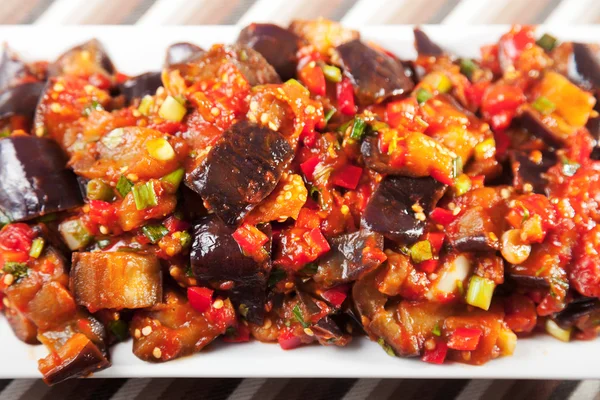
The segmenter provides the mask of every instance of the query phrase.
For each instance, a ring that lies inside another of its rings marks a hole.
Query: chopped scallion
[[[322,69],[326,79],[332,82],[337,83],[342,81],[342,75],[341,71],[338,67],[326,64],[322,66]]]
[[[377,341],[377,342],[384,350],[389,356],[395,357],[395,353],[391,346],[390,345],[386,343],[384,339],[380,337]]]
[[[555,338],[564,342],[569,342],[572,331],[572,328],[568,329],[564,329],[559,326],[554,320],[548,319],[545,326],[547,332]]]
[[[286,278],[287,274],[284,270],[280,269],[273,269],[269,275],[268,284],[269,287],[273,287],[278,283],[284,279]]]
[[[138,110],[142,115],[147,116],[150,114],[151,107],[153,106],[154,101],[152,96],[148,95],[147,95],[142,98],[142,99],[139,106],[138,105]]]
[[[114,321],[110,321],[108,324],[109,329],[117,339],[119,341],[123,341],[127,339],[128,337],[128,327],[127,323],[122,320],[118,320]]]
[[[364,135],[366,126],[366,122],[362,119],[358,117],[357,116],[354,120],[351,131],[350,136],[353,139],[358,140],[362,139],[363,135]]]
[[[439,324],[440,323],[436,323],[436,324],[432,330],[432,334],[439,337],[440,335],[441,337],[441,330]]]
[[[309,324],[305,322],[301,311],[299,305],[295,305],[292,311],[295,318],[302,326],[304,328],[308,328],[309,326]]]
[[[556,105],[546,97],[542,96],[539,96],[531,105],[532,107],[544,115],[547,115],[551,113],[556,109]]]
[[[142,228],[142,232],[148,239],[151,243],[155,244],[166,235],[170,232],[168,229],[162,225],[147,225]]]
[[[314,263],[308,263],[310,264],[306,264],[299,272],[306,275],[314,275],[317,273],[318,269],[318,264]]]
[[[119,179],[117,183],[116,188],[120,195],[124,198],[132,189],[134,185],[131,181],[124,176],[122,175]]]
[[[74,219],[62,222],[59,226],[59,231],[68,247],[73,251],[82,249],[84,247],[91,241],[92,237],[88,230],[79,219]]]
[[[87,197],[91,200],[97,200],[108,201],[113,200],[114,192],[110,185],[103,181],[102,179],[96,178],[89,181],[86,188],[87,190]]]
[[[336,112],[337,110],[334,108],[332,108],[328,110],[324,116],[325,123],[327,124],[329,121],[333,116]]]
[[[433,258],[433,250],[431,244],[428,240],[423,240],[416,243],[410,247],[410,253],[411,259],[416,263],[420,263],[429,260]]]
[[[39,237],[35,239],[34,239],[31,246],[30,250],[29,255],[34,258],[38,258],[41,254],[44,248],[45,242],[43,238]]]
[[[428,90],[421,88],[417,90],[416,94],[416,98],[419,104],[423,104],[424,103],[428,100],[433,97],[433,94],[428,91]]]
[[[438,82],[437,83],[437,88],[438,92],[442,93],[446,93],[450,91],[451,90],[453,86],[451,80],[444,74],[440,73]]]
[[[536,41],[537,45],[541,47],[548,52],[549,52],[555,48],[557,41],[557,39],[551,35],[547,34],[545,34]]]
[[[28,268],[26,263],[15,262],[13,261],[9,261],[4,263],[3,269],[2,269],[4,273],[11,274],[17,280],[24,277],[28,276]]]
[[[185,170],[182,168],[180,168],[166,175],[161,178],[160,181],[169,185],[171,190],[173,193],[177,191],[182,181],[185,174]]]
[[[474,275],[470,278],[466,301],[470,305],[480,308],[487,311],[489,309],[495,288],[495,284],[492,280]]]
[[[158,204],[156,194],[154,190],[154,185],[152,181],[149,181],[144,183],[136,185],[132,188],[134,199],[137,210],[143,210],[152,207],[156,206]]]
[[[175,158],[175,153],[173,148],[167,140],[163,138],[157,138],[146,141],[146,149],[151,157],[156,160],[161,161],[169,161]]]
[[[187,110],[185,106],[173,96],[168,96],[164,101],[161,106],[158,112],[159,116],[164,119],[175,122],[180,122],[184,117],[187,112]]]
[[[461,174],[455,179],[454,184],[454,191],[456,196],[461,196],[466,193],[471,189],[472,184],[471,180],[468,175],[464,174]]]
[[[460,72],[468,78],[471,79],[473,72],[475,72],[478,68],[474,61],[473,60],[468,58],[465,58],[460,60]]]
[[[184,248],[188,246],[192,243],[192,239],[191,235],[187,232],[185,231],[181,231],[179,237],[180,242],[182,247],[184,247]]]

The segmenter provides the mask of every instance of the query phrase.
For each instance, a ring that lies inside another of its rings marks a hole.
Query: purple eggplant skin
[[[568,329],[577,323],[579,319],[596,311],[600,310],[600,300],[596,298],[581,297],[568,304],[565,309],[555,314],[553,319],[562,329]]]
[[[436,57],[444,55],[445,53],[443,49],[432,41],[427,34],[418,27],[416,27],[413,31],[415,42],[415,48],[419,56],[431,56]]]
[[[265,24],[253,23],[241,30],[236,43],[244,45],[249,47],[260,53],[275,69],[283,81],[296,77],[295,76],[298,60],[296,55],[300,47],[301,39],[289,30],[273,24]]]
[[[284,169],[294,155],[294,151],[282,135],[267,128],[252,124],[246,121],[237,123],[228,129],[218,143],[212,148],[205,161],[186,177],[186,184],[201,196],[209,211],[213,211],[226,223],[230,225],[236,225],[259,203],[271,193],[280,179]]]
[[[507,281],[514,284],[519,287],[530,289],[548,289],[550,286],[548,279],[544,277],[517,274],[509,272],[507,274]]]
[[[425,223],[415,218],[412,206],[417,202],[423,209],[425,214],[429,213],[435,206],[446,190],[446,186],[429,177],[423,178],[415,178],[400,176],[389,176],[384,178],[372,196],[364,211],[361,222],[362,227],[382,234],[389,239],[404,244],[411,244],[417,241],[424,231]]]
[[[14,54],[9,47],[5,45],[2,52],[2,56],[0,58],[0,91],[6,90],[10,87],[14,86],[15,82],[22,76],[26,75],[28,71],[27,65]]]
[[[117,72],[115,67],[103,46],[97,39],[93,39],[67,50],[53,63],[48,68],[48,74],[50,77],[57,76],[64,74],[66,70],[80,70],[79,66],[71,63],[77,63],[79,58],[79,53],[86,52],[89,54],[84,59],[91,59],[97,70],[102,70],[108,75],[112,76]],[[88,68],[85,65],[83,69]],[[91,71],[84,71],[90,73]]]
[[[261,263],[243,254],[239,246],[232,236],[236,229],[228,225],[215,215],[210,215],[198,221],[193,228],[194,238],[190,256],[192,272],[201,284],[209,285],[218,290],[221,283],[232,281],[233,285],[232,289],[219,291],[225,296],[229,297],[238,310],[247,309],[246,319],[252,323],[262,324],[264,316],[264,307],[266,299],[267,280],[271,267],[270,255],[271,251],[271,244],[270,240],[265,246],[265,250],[269,255],[269,259]],[[270,225],[266,225],[262,231],[271,237]]]
[[[515,121],[523,128],[533,135],[541,139],[550,146],[558,148],[563,147],[568,144],[569,137],[564,135],[548,126],[544,123],[539,112],[532,109],[526,109]]]
[[[594,139],[595,141],[595,145],[592,151],[591,155],[591,159],[596,160],[600,160],[600,115],[595,117],[590,117],[587,122],[586,127]],[[594,109],[596,112],[600,112],[600,104],[598,100],[600,97],[597,91],[595,95],[596,99],[596,103]]]
[[[570,79],[587,90],[600,89],[600,46],[584,43],[572,42],[572,51],[568,60],[568,75]]]
[[[522,187],[523,184],[528,183],[532,185],[534,193],[545,194],[548,181],[545,177],[545,173],[558,162],[558,157],[554,151],[542,151],[542,159],[540,163],[536,163],[530,159],[529,152],[521,151],[511,151],[509,154],[514,179],[513,184],[516,188]]]
[[[381,102],[391,97],[407,94],[413,89],[414,84],[410,76],[408,76],[402,64],[396,59],[380,51],[374,49],[366,45],[358,39],[339,45],[335,50],[337,62],[344,71],[344,75],[351,79],[358,101],[362,105],[368,105]]]
[[[0,93],[0,119],[15,115],[22,115],[32,120],[39,100],[45,88],[45,82],[29,82],[8,88]]]
[[[367,247],[375,249],[383,250],[384,238],[381,234],[369,231],[364,229],[355,232],[334,237],[328,240],[331,250],[318,261],[318,269],[316,275],[313,276],[314,281],[327,287],[331,287],[356,280],[361,276],[366,273],[377,267],[380,264],[374,260],[363,261],[363,252]]]
[[[23,221],[38,217],[42,215],[74,208],[83,204],[81,195],[75,175],[72,171],[66,168],[67,159],[58,144],[51,139],[22,135],[0,139],[0,213],[5,215],[12,221]]]
[[[167,67],[178,64],[189,62],[193,60],[198,58],[205,53],[205,50],[198,46],[187,42],[180,42],[172,45],[167,48],[165,59],[165,66]]]
[[[133,77],[118,85],[119,93],[123,95],[127,103],[131,103],[135,99],[143,98],[146,95],[154,95],[156,91],[162,85],[161,72],[148,72],[143,74]]]

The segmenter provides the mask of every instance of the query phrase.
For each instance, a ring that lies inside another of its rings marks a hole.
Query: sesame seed
[[[13,275],[9,273],[4,276],[4,280],[3,280],[5,285],[10,286],[14,281],[14,277]]]
[[[162,355],[160,348],[156,347],[153,350],[152,354],[155,358],[160,359]]]
[[[210,113],[214,116],[219,116],[221,113],[220,109],[216,107],[212,107]]]
[[[272,325],[272,321],[270,319],[266,318],[264,322],[263,327],[265,329],[269,329]]]
[[[139,329],[135,329],[134,333],[134,337],[137,339],[139,339],[141,336],[141,331]]]
[[[36,136],[40,137],[44,136],[45,130],[43,126],[40,126],[36,128],[35,132]]]
[[[109,233],[109,231],[107,227],[103,225],[100,225],[99,228],[100,232],[105,235]]]
[[[62,109],[62,106],[58,103],[51,103],[50,108],[51,111],[55,113],[60,113]]]
[[[498,239],[497,235],[493,232],[489,232],[488,235],[489,239],[495,242],[499,240]]]
[[[223,300],[219,299],[218,299],[213,303],[213,307],[216,309],[221,309],[224,305],[224,304]]]
[[[249,106],[250,110],[254,112],[258,110],[259,105],[257,101],[252,101]]]
[[[141,333],[145,336],[147,336],[151,334],[152,332],[152,327],[150,326],[146,326],[142,329]]]
[[[510,196],[510,190],[506,188],[502,188],[500,192],[502,198],[505,199],[509,198]]]
[[[311,105],[307,105],[304,110],[306,114],[312,114],[316,111],[315,107]]]
[[[288,289],[290,289],[294,287],[294,283],[292,282],[288,282],[285,284],[285,288]]]
[[[286,200],[290,200],[292,197],[292,193],[290,192],[285,192],[284,199]]]
[[[65,87],[60,83],[56,83],[53,87],[53,90],[56,92],[60,92],[64,91]]]
[[[133,173],[131,173],[127,175],[127,179],[128,179],[135,182],[136,181],[140,180],[139,179],[138,175]]]
[[[523,186],[523,191],[526,193],[531,193],[533,190],[533,186],[529,183],[525,183]]]
[[[307,196],[304,194],[302,193],[298,195],[298,197],[300,201],[305,202],[307,200]]]
[[[452,211],[456,208],[456,204],[454,202],[450,202],[449,204],[448,202],[448,208],[451,212]]]
[[[452,214],[455,216],[456,216],[461,212],[461,208],[459,207],[455,207],[453,210]]]
[[[268,114],[264,113],[265,114],[262,114],[260,118],[260,122],[263,124],[267,124],[269,120],[269,118]]]
[[[294,187],[290,184],[286,184],[283,188],[284,191],[288,191],[292,189]]]
[[[9,298],[4,297],[3,300],[3,304],[6,308],[10,307],[10,303],[8,299]]]
[[[429,339],[425,341],[424,345],[425,349],[426,349],[430,351],[435,349],[436,345],[435,340],[433,339]]]
[[[314,336],[314,332],[309,328],[305,328],[303,332],[309,336]]]

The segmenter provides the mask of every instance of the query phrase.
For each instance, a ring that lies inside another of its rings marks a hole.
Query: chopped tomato
[[[6,250],[10,250],[18,252],[29,252],[33,240],[35,236],[35,234],[29,226],[23,223],[14,223],[6,226],[0,230],[0,247]]]
[[[250,339],[250,331],[247,325],[243,323],[239,322],[236,325],[229,328],[228,329],[225,336],[223,338],[223,342],[233,343],[237,343],[248,342]]]
[[[321,295],[323,298],[335,307],[340,307],[346,298],[349,289],[349,285],[340,285],[325,291]]]
[[[307,179],[311,180],[313,179],[313,175],[316,167],[319,163],[320,161],[319,156],[314,156],[306,161],[300,165],[300,167],[303,173],[306,177]]]
[[[432,210],[430,214],[430,218],[437,224],[444,226],[446,226],[452,222],[456,218],[451,211],[441,208],[437,207]]]
[[[254,254],[261,249],[264,244],[268,242],[268,238],[267,235],[254,226],[246,223],[244,223],[232,235],[242,250],[246,254]]]
[[[283,330],[280,334],[278,338],[278,342],[281,348],[285,350],[288,350],[296,348],[302,345],[302,341],[301,337],[294,335],[293,331],[289,328]]]
[[[359,167],[352,165],[346,165],[331,175],[331,182],[335,185],[351,190],[356,189],[363,171],[363,169]]]

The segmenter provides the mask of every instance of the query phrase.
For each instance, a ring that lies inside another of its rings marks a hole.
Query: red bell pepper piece
[[[472,351],[476,349],[479,343],[481,337],[483,333],[481,329],[467,328],[457,328],[452,334],[449,339],[448,343],[448,347],[455,350],[459,350]]]
[[[187,292],[188,299],[191,306],[197,311],[203,313],[211,309],[212,305],[212,298],[214,291],[210,289],[202,287],[188,287]]]
[[[35,236],[35,234],[29,226],[23,223],[14,223],[6,226],[0,230],[0,247],[3,249],[18,252],[28,253],[30,250],[32,242]]]
[[[334,173],[331,178],[333,184],[347,189],[354,190],[357,186],[361,177],[363,169],[359,167],[352,165],[347,164],[343,167]]]
[[[330,250],[329,244],[319,228],[313,228],[308,234],[307,241],[309,245],[310,245],[317,255],[316,259]]]
[[[347,78],[343,78],[342,81],[336,84],[336,94],[337,98],[338,108],[342,114],[350,116],[356,114],[356,108],[354,98],[354,90],[351,81]]]
[[[304,129],[302,133],[300,135],[300,139],[304,144],[305,146],[310,148],[314,147],[318,137],[318,133],[314,129]]]
[[[298,74],[300,79],[306,86],[310,92],[316,95],[324,96],[326,93],[326,79],[322,69],[313,61],[311,61],[301,68]]]
[[[191,225],[187,222],[182,220],[173,215],[171,215],[171,216],[164,220],[163,225],[164,226],[169,230],[169,233],[179,232],[187,230],[190,226]]]
[[[278,343],[282,349],[287,350],[293,349],[299,347],[302,343],[301,337],[295,336],[293,332],[289,329],[284,329],[280,334],[278,338]]]
[[[340,285],[323,292],[321,295],[324,299],[338,309],[340,307],[346,298],[350,286],[343,284],[345,285]]]
[[[318,156],[314,156],[306,161],[304,163],[300,164],[300,167],[304,175],[305,175],[307,179],[312,180],[314,176],[314,172],[316,168],[317,165],[319,164],[320,160]]]
[[[102,225],[108,226],[115,222],[116,216],[116,210],[114,206],[110,203],[105,201],[99,200],[91,200],[89,203],[89,216],[91,221],[96,223]]]
[[[450,186],[454,186],[454,182],[453,178],[438,170],[432,170],[430,174],[434,179],[446,185]]]
[[[435,253],[439,253],[443,245],[446,235],[442,232],[428,232],[426,235],[426,241],[427,239],[430,243]]]
[[[511,31],[504,35],[502,37],[499,42],[499,52],[507,59],[511,61],[511,63],[517,60],[525,49],[532,46],[535,42],[535,38],[533,34],[534,27],[524,26],[522,27],[514,27]]]
[[[437,224],[444,226],[446,226],[452,222],[456,218],[451,211],[441,208],[437,207],[432,210],[430,214],[430,218]]]
[[[484,93],[481,106],[481,109],[485,117],[489,118],[491,126],[496,130],[502,130],[507,128],[512,120],[518,107],[527,100],[521,88],[517,86],[502,84],[496,84],[488,87]]]
[[[475,189],[484,187],[485,177],[484,175],[478,175],[470,178],[471,180],[471,184],[472,190]]]
[[[312,210],[308,208],[303,207],[300,212],[296,221],[295,226],[301,228],[305,228],[310,229],[319,228],[320,226],[321,220],[316,210]]]
[[[439,264],[439,260],[437,259],[430,259],[417,264],[418,269],[426,273],[434,273],[437,268]]]
[[[443,364],[447,355],[448,347],[446,343],[440,340],[437,340],[435,349],[429,350],[425,350],[425,351],[422,357],[422,361],[434,364]]]
[[[246,223],[243,223],[232,235],[233,237],[240,247],[244,253],[249,254],[253,254],[259,250],[269,240],[267,235],[254,226]]]
[[[223,341],[229,343],[237,343],[248,342],[250,339],[250,332],[249,328],[245,324],[238,322],[235,327],[231,327],[235,332],[233,333],[227,333],[223,338]],[[230,331],[228,327],[228,332]]]

